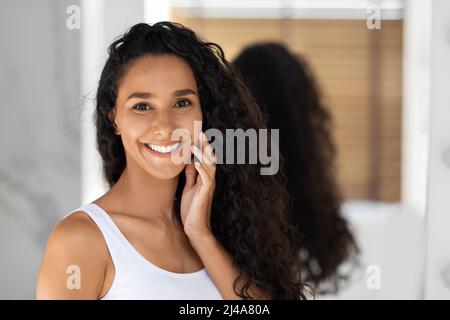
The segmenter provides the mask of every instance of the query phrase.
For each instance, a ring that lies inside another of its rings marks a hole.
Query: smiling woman
[[[202,121],[203,131],[215,129],[223,133],[228,129],[266,129],[265,118],[244,85],[235,73],[218,45],[200,39],[194,32],[177,23],[161,22],[153,25],[137,24],[110,46],[108,59],[102,73],[97,94],[96,120],[98,149],[103,161],[103,173],[111,189],[101,197],[71,212],[61,221],[50,236],[38,279],[36,297],[42,299],[280,299],[304,299],[307,291],[300,275],[299,237],[288,217],[289,199],[282,170],[275,175],[260,175],[261,164],[217,164],[215,153],[204,134],[195,135],[194,124]],[[168,155],[185,143],[190,143],[189,156],[209,160],[199,163],[174,163]],[[76,266],[81,278],[80,286],[67,286],[66,271],[69,266]],[[171,133],[181,129],[188,133],[189,139],[171,140]]]
[[[165,54],[158,55],[143,55],[130,62],[121,78],[121,84],[118,88],[117,93],[116,107],[109,112],[109,118],[113,121],[116,134],[120,135],[125,149],[129,151],[126,162],[135,161],[143,168],[147,168],[147,172],[152,176],[161,179],[173,178],[184,168],[183,164],[175,165],[171,160],[167,149],[175,144],[171,139],[171,133],[176,129],[184,129],[193,137],[193,122],[202,120],[202,112],[197,91],[197,84],[193,72],[187,63],[175,55]]]

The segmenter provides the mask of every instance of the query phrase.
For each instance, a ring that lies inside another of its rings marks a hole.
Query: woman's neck
[[[174,199],[178,183],[178,176],[172,179],[164,180],[159,179],[141,171],[126,167],[122,173],[117,183],[110,189],[109,196],[115,199],[115,211],[128,213],[144,218],[153,218],[160,219],[166,222],[171,223],[176,222],[176,217],[174,207]]]

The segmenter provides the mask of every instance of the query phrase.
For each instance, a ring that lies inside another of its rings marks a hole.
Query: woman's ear
[[[113,125],[115,134],[117,135],[121,135],[120,134],[119,128],[115,120],[116,116],[116,110],[114,107],[108,114],[108,118],[111,122]]]

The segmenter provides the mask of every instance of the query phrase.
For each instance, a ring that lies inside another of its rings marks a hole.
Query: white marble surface
[[[47,238],[52,228],[62,216],[80,204],[80,142],[79,121],[81,104],[80,93],[80,31],[66,29],[66,7],[79,2],[75,0],[1,0],[0,5],[0,199],[0,299],[29,299],[34,297],[35,280]]]

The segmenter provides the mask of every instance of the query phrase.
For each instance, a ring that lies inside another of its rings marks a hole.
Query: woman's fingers
[[[214,181],[215,175],[215,164],[208,165],[208,164],[204,162],[198,163],[200,162],[195,162],[195,166],[197,170],[201,176],[203,180],[201,181],[204,181],[208,183]],[[199,159],[204,159],[200,149],[197,147],[193,145],[191,145],[191,150],[195,156]],[[203,171],[206,175],[207,176],[202,176],[201,174]]]
[[[202,147],[204,151],[202,155],[202,165],[208,173],[209,175],[212,179],[214,182],[215,177],[216,165],[217,161],[212,147],[209,143],[209,142],[206,136],[202,131],[200,134],[200,140]]]
[[[194,163],[195,167],[199,173],[200,178],[202,179],[202,184],[208,187],[211,186],[212,183],[211,178],[201,163],[197,162]]]
[[[185,168],[185,172],[186,180],[185,188],[189,189],[190,188],[195,185],[197,173],[195,172],[197,172],[193,164],[187,164]]]
[[[216,164],[217,162],[214,152],[214,151],[209,142],[206,136],[202,131],[200,134],[201,144],[202,142],[202,147],[204,151],[204,155],[205,161],[207,164]]]

